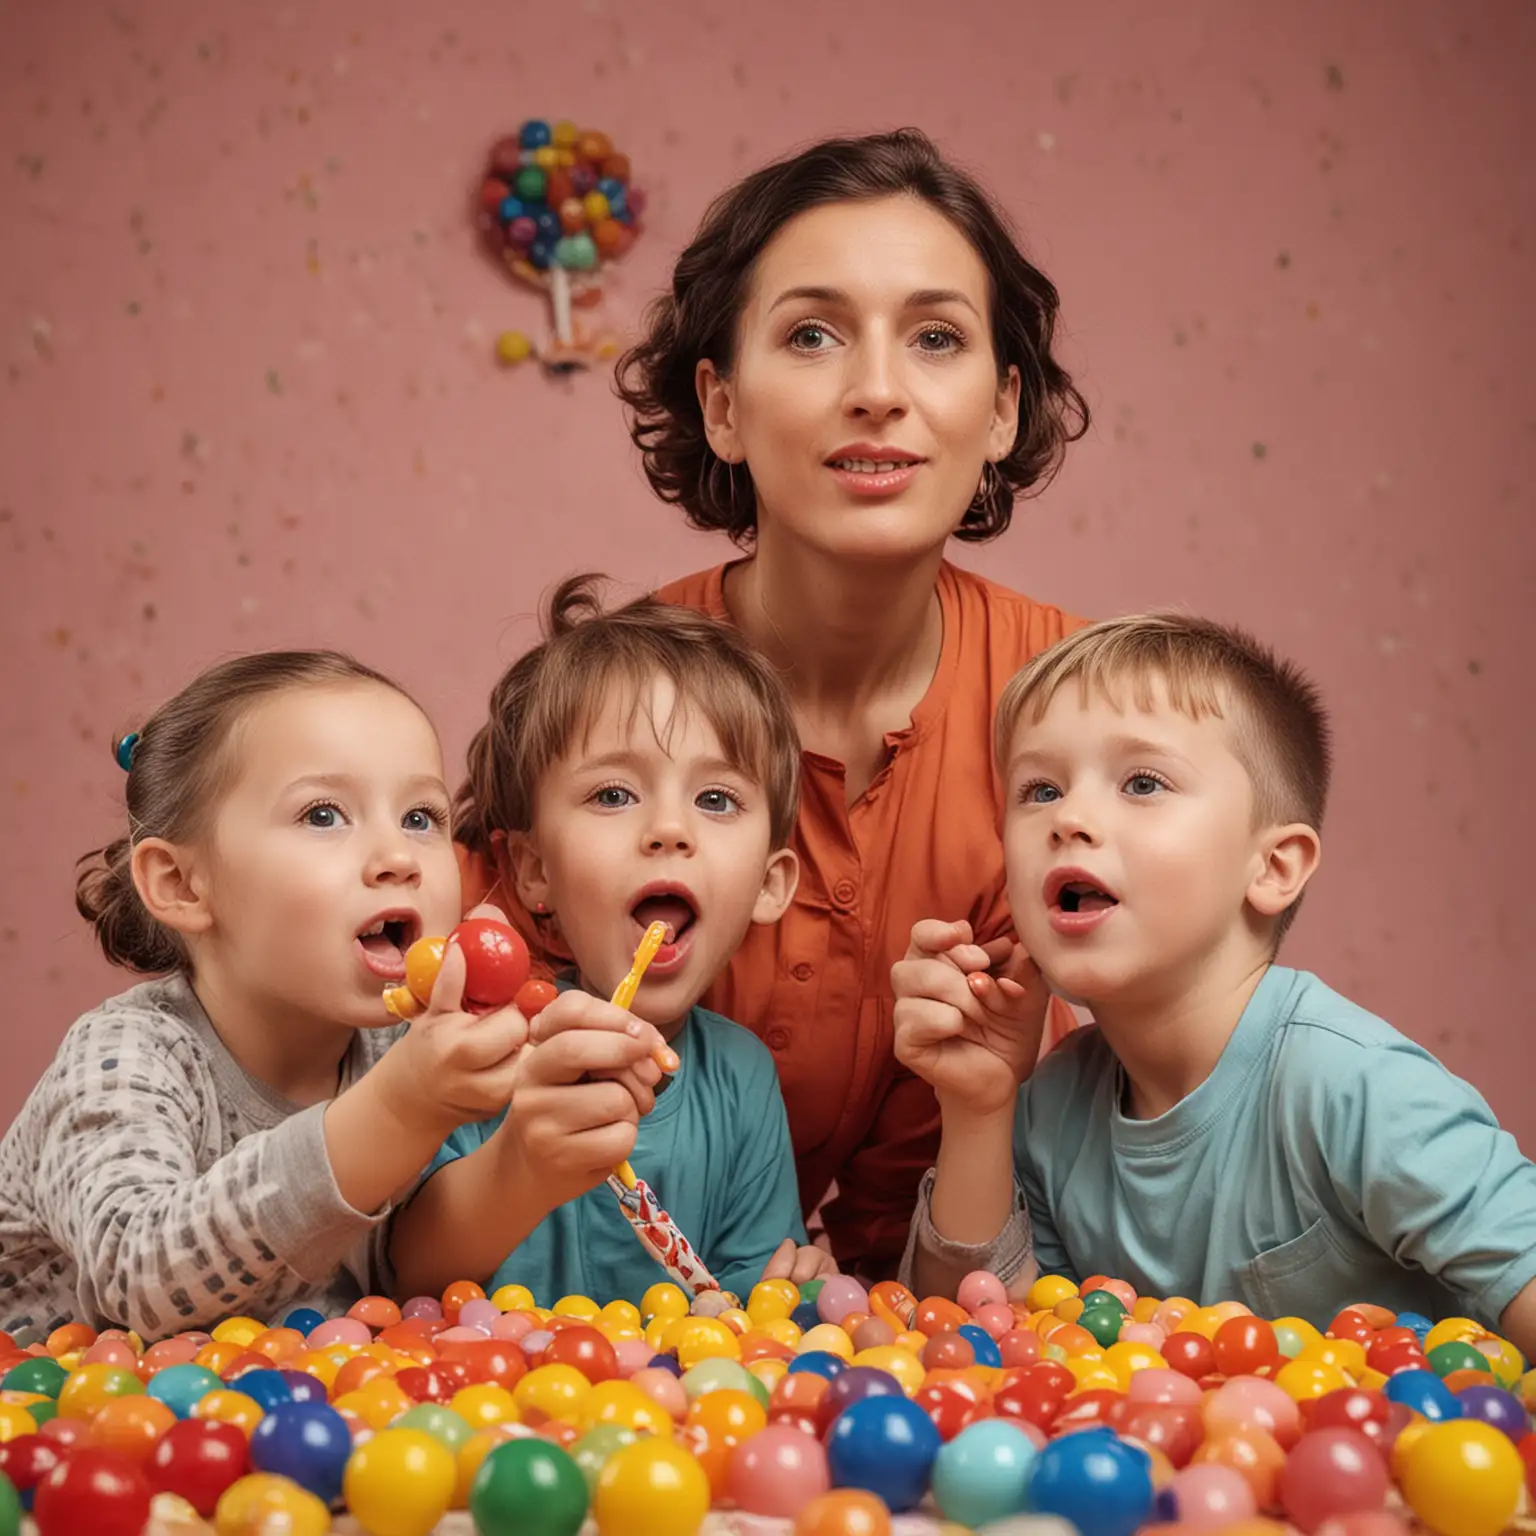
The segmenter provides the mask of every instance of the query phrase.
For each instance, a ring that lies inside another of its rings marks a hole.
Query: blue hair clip
[[[114,750],[114,756],[117,763],[125,773],[131,771],[135,750],[140,740],[140,732],[131,732],[122,738],[117,744]]]

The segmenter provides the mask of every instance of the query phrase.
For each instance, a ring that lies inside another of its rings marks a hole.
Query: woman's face
[[[788,540],[850,561],[909,557],[939,548],[964,517],[988,460],[997,461],[1012,449],[1017,426],[1019,382],[1016,369],[1000,379],[989,319],[990,287],[986,267],[965,237],[949,220],[916,197],[831,204],[797,216],[780,230],[758,258],[739,325],[735,368],[723,379],[709,360],[698,365],[698,385],[711,447],[726,462],[747,463],[757,492],[759,538]]]

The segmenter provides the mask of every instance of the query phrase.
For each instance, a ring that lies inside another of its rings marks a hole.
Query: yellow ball
[[[1473,1344],[1489,1358],[1495,1378],[1502,1387],[1513,1390],[1525,1369],[1526,1363],[1520,1351],[1510,1341],[1495,1337],[1477,1341]]]
[[[667,1339],[678,1320],[658,1317],[650,1320],[645,1326],[643,1336],[648,1347],[653,1354],[663,1353],[667,1351]]]
[[[1297,1358],[1301,1360],[1332,1365],[1356,1378],[1366,1369],[1365,1347],[1356,1340],[1320,1338],[1306,1344]]]
[[[1475,1321],[1462,1317],[1445,1318],[1430,1329],[1423,1342],[1423,1349],[1426,1355],[1441,1344],[1449,1342],[1462,1342],[1474,1345],[1480,1339],[1488,1336],[1488,1331]]]
[[[753,1330],[752,1320],[745,1310],[738,1308],[729,1308],[718,1315],[717,1320],[726,1326],[739,1337]]]
[[[248,1317],[238,1316],[221,1321],[213,1328],[211,1336],[214,1341],[234,1343],[244,1347],[261,1334],[267,1331],[267,1325]]]
[[[249,1439],[254,1430],[264,1416],[264,1410],[254,1399],[236,1390],[216,1389],[205,1394],[191,1409],[191,1416],[198,1419],[228,1424],[237,1428]]]
[[[643,1320],[639,1308],[627,1300],[617,1299],[606,1304],[599,1314],[599,1320],[606,1327],[616,1327],[634,1331],[633,1336],[638,1337],[643,1326]]]
[[[525,1418],[531,1411],[543,1414],[547,1418],[577,1423],[581,1404],[593,1389],[587,1378],[573,1366],[561,1362],[537,1367],[522,1377],[513,1390],[514,1403]]]
[[[331,1528],[330,1511],[319,1498],[285,1477],[274,1474],[258,1473],[243,1477],[228,1487],[218,1500],[215,1515],[215,1528],[219,1536],[250,1536],[251,1532],[282,1531],[287,1536],[324,1536]]]
[[[616,1379],[597,1383],[581,1402],[578,1422],[584,1430],[603,1424],[611,1424],[640,1433],[645,1433],[670,1438],[675,1425],[668,1411],[645,1392],[630,1381]]]
[[[1063,1322],[1076,1323],[1085,1309],[1084,1303],[1080,1297],[1074,1296],[1064,1298],[1051,1309],[1052,1315]]]
[[[758,1331],[768,1338],[791,1349],[796,1349],[803,1335],[803,1330],[789,1317],[771,1319],[758,1327]]]
[[[1296,1359],[1285,1364],[1273,1377],[1274,1382],[1294,1400],[1299,1402],[1320,1397],[1332,1391],[1351,1385],[1344,1372],[1334,1365],[1322,1362]]]
[[[1122,1341],[1110,1345],[1104,1354],[1104,1364],[1118,1377],[1120,1390],[1128,1390],[1131,1376],[1136,1371],[1150,1368],[1167,1369],[1167,1362],[1157,1350],[1147,1345]]]
[[[1048,1311],[1065,1298],[1078,1296],[1078,1286],[1061,1275],[1041,1276],[1028,1291],[1027,1305],[1035,1311]]]
[[[440,1441],[424,1431],[408,1428],[386,1429],[354,1448],[346,1465],[343,1482],[344,1497],[351,1513],[372,1536],[428,1536],[450,1507],[457,1480],[456,1456]]]
[[[336,1399],[332,1405],[339,1411],[349,1411],[370,1428],[376,1431],[384,1430],[397,1417],[415,1406],[414,1401],[391,1378],[378,1377]]]
[[[685,1371],[704,1360],[718,1358],[739,1360],[741,1352],[738,1337],[730,1328],[717,1320],[705,1318],[691,1318],[680,1328],[676,1341],[678,1363]]]
[[[492,1450],[515,1436],[510,1425],[497,1425],[478,1430],[460,1446],[456,1454],[456,1481],[451,1503],[451,1508],[460,1509],[467,1507],[469,1493],[481,1465]]]
[[[519,1284],[509,1284],[499,1287],[489,1298],[496,1307],[503,1312],[515,1310],[531,1310],[535,1304],[533,1295],[528,1288]],[[508,337],[518,337],[527,349],[521,356],[526,357],[531,348],[526,337],[518,332],[507,332],[498,341],[498,349]],[[519,361],[523,358],[509,358],[508,361]]]
[[[788,1371],[788,1362],[775,1357],[765,1356],[749,1363],[745,1368],[754,1377],[771,1393]]]
[[[599,1473],[592,1506],[599,1536],[694,1536],[708,1511],[712,1497],[709,1481],[697,1458],[673,1441],[643,1438],[614,1452]]]
[[[341,1366],[320,1350],[302,1352],[294,1357],[288,1364],[287,1368],[295,1369],[313,1377],[326,1387],[328,1393],[333,1386]]]
[[[6,1402],[0,1404],[0,1444],[24,1435],[36,1434],[38,1426],[31,1413],[19,1404]]]
[[[895,1347],[907,1350],[920,1357],[928,1341],[928,1336],[915,1329],[900,1332],[892,1342]]]
[[[555,146],[551,144],[538,147],[533,152],[533,163],[538,166],[547,170],[555,167],[558,163],[558,152]]]
[[[760,1281],[753,1288],[747,1300],[746,1311],[754,1326],[760,1329],[769,1321],[789,1318],[795,1304],[784,1292],[783,1288],[771,1281]]]
[[[758,1283],[762,1286],[777,1289],[786,1299],[792,1309],[799,1304],[801,1298],[798,1287],[792,1282],[782,1277],[775,1277]]]
[[[1181,1330],[1196,1333],[1210,1341],[1225,1319],[1218,1316],[1214,1308],[1203,1307],[1197,1309],[1182,1321]]]
[[[854,1352],[850,1336],[838,1325],[822,1323],[807,1330],[802,1336],[796,1348],[797,1355],[820,1351],[831,1353],[846,1361],[851,1361]]]
[[[886,1372],[896,1379],[909,1398],[921,1387],[926,1375],[926,1370],[918,1356],[893,1344],[867,1348],[855,1354],[851,1363],[856,1366],[869,1366]]]
[[[568,1295],[559,1299],[552,1309],[555,1315],[578,1318],[589,1323],[600,1316],[601,1309],[595,1301],[585,1296],[577,1295]]]
[[[567,149],[572,147],[576,144],[579,132],[577,125],[569,120],[557,120],[552,128],[552,143],[559,148]]]
[[[533,347],[529,338],[522,331],[511,330],[500,333],[496,343],[496,356],[502,364],[512,366],[524,362],[532,355]],[[501,1298],[509,1292],[518,1293],[526,1297],[527,1301],[519,1301],[514,1305],[520,1310],[532,1308],[532,1298],[523,1286],[510,1285],[498,1289],[492,1300],[505,1311],[514,1307],[502,1305]]]
[[[449,1406],[476,1430],[503,1423],[520,1421],[521,1415],[512,1392],[497,1383],[485,1382],[464,1387],[454,1394]]]
[[[642,1318],[648,1321],[657,1318],[673,1319],[685,1317],[689,1312],[689,1299],[679,1286],[668,1282],[660,1282],[648,1288],[642,1297],[640,1308]]]
[[[1148,1296],[1138,1297],[1132,1309],[1132,1317],[1134,1321],[1141,1323],[1151,1323],[1158,1309],[1163,1304],[1157,1298]]]
[[[1416,1515],[1442,1536],[1496,1536],[1505,1529],[1519,1505],[1524,1478],[1524,1463],[1508,1437],[1490,1425],[1470,1418],[1431,1423],[1404,1455],[1401,1491]]]
[[[133,1372],[123,1367],[106,1364],[91,1364],[82,1366],[71,1374],[65,1382],[58,1396],[58,1417],[90,1419],[112,1398],[143,1393],[144,1385]]]

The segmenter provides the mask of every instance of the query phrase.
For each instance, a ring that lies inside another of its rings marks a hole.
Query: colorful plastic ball
[[[141,1469],[125,1457],[107,1450],[82,1446],[69,1453],[41,1482],[34,1496],[33,1515],[40,1536],[139,1536],[149,1516],[153,1490]]]
[[[535,165],[527,165],[519,169],[513,182],[514,194],[528,204],[542,203],[547,189],[547,175],[544,169]]]
[[[15,1488],[4,1474],[0,1472],[0,1536],[19,1536],[22,1518],[22,1505],[20,1496]]]
[[[1316,1429],[1302,1436],[1289,1453],[1279,1479],[1279,1499],[1291,1521],[1304,1532],[1312,1532],[1332,1517],[1378,1510],[1384,1507],[1390,1483],[1385,1463],[1373,1443],[1358,1430],[1340,1427]]]
[[[169,1367],[156,1374],[145,1389],[149,1395],[172,1409],[179,1419],[188,1418],[197,1402],[209,1392],[222,1390],[223,1380],[212,1371],[200,1365],[188,1363]]]
[[[1519,1505],[1525,1466],[1507,1436],[1494,1427],[1475,1419],[1431,1423],[1405,1451],[1400,1481],[1403,1495],[1416,1516],[1442,1536],[1499,1536]]]
[[[1520,1402],[1512,1393],[1493,1385],[1476,1384],[1464,1388],[1457,1394],[1466,1418],[1485,1422],[1502,1431],[1514,1442],[1518,1443],[1530,1430],[1530,1417]]]
[[[493,1448],[481,1464],[469,1491],[469,1507],[479,1536],[576,1536],[586,1517],[589,1493],[580,1468],[566,1451],[542,1439],[532,1437],[512,1440]]]
[[[852,1311],[869,1312],[869,1296],[864,1286],[850,1276],[835,1275],[826,1278],[813,1297],[806,1297],[802,1291],[802,1301],[810,1301],[814,1303],[818,1319],[823,1322],[841,1324],[846,1316]]]
[[[533,150],[550,145],[553,141],[552,131],[548,122],[538,119],[530,119],[522,125],[518,135],[518,143],[522,149]]]
[[[883,1502],[873,1495],[857,1489],[840,1489],[821,1495],[799,1511],[795,1519],[793,1536],[890,1536],[892,1529],[890,1515]]]
[[[1150,1459],[1145,1452],[1120,1440],[1112,1430],[1092,1427],[1051,1441],[1037,1456],[1028,1491],[1032,1511],[1058,1515],[1076,1524],[1082,1536],[1130,1536],[1152,1514],[1154,1497]]]
[[[249,1447],[245,1435],[233,1425],[188,1419],[174,1423],[156,1445],[149,1461],[148,1475],[156,1491],[177,1494],[206,1518],[213,1515],[224,1492],[248,1472],[250,1463]]]
[[[1029,1479],[1038,1452],[1026,1432],[1006,1420],[992,1419],[971,1424],[937,1452],[932,1471],[932,1491],[943,1515],[966,1526],[977,1526],[1026,1509]]]
[[[276,1403],[250,1437],[249,1456],[253,1468],[288,1478],[329,1504],[340,1496],[346,1464],[352,1450],[352,1437],[346,1422],[336,1410],[324,1402]]]
[[[639,1438],[638,1432],[628,1427],[613,1423],[600,1423],[587,1430],[570,1449],[570,1454],[586,1482],[589,1492],[595,1488],[598,1475],[607,1461],[621,1446],[633,1443]]]
[[[1474,1369],[1491,1374],[1491,1363],[1486,1355],[1472,1345],[1458,1340],[1449,1340],[1428,1351],[1426,1358],[1429,1369],[1442,1378],[1457,1370]]]
[[[849,1405],[836,1419],[826,1437],[828,1464],[834,1486],[861,1488],[880,1497],[892,1511],[914,1509],[927,1489],[930,1471],[941,1444],[940,1434],[922,1407],[903,1396],[870,1396]]]
[[[291,1400],[295,1402],[327,1401],[327,1394],[324,1384],[306,1372],[290,1369],[282,1369],[278,1373],[289,1389]]]
[[[323,1314],[312,1308],[298,1308],[289,1312],[283,1319],[282,1327],[295,1330],[306,1337],[327,1320]]]
[[[803,1301],[794,1306],[789,1318],[804,1332],[808,1332],[821,1322],[816,1302]]]
[[[598,178],[597,174],[590,166],[576,165],[569,171],[574,194],[583,197],[595,189]]]
[[[1461,1403],[1436,1375],[1427,1370],[1405,1370],[1392,1375],[1381,1390],[1389,1400],[1402,1403],[1424,1418],[1434,1421],[1453,1420],[1464,1416]]]
[[[819,1351],[810,1351],[804,1354],[798,1355],[787,1365],[789,1374],[809,1373],[831,1380],[848,1368],[847,1362],[829,1352]]]
[[[526,250],[539,236],[539,227],[535,218],[526,212],[521,212],[509,221],[506,232],[508,241],[515,249]]]
[[[343,1480],[343,1494],[350,1510],[373,1536],[427,1536],[449,1507],[456,1483],[456,1463],[453,1453],[436,1438],[419,1429],[386,1428],[356,1447],[346,1465]]]
[[[33,1357],[15,1365],[0,1378],[0,1390],[40,1394],[57,1399],[69,1375],[68,1371],[55,1360],[44,1357]]]
[[[763,1430],[733,1448],[727,1468],[726,1485],[730,1498],[748,1514],[791,1519],[800,1508],[830,1488],[831,1482],[826,1451],[814,1436],[790,1425],[771,1423]]]
[[[323,1536],[331,1530],[330,1510],[312,1494],[284,1478],[258,1473],[243,1477],[229,1487],[219,1501],[214,1518],[217,1536],[248,1536],[254,1532],[282,1531],[283,1536]]]
[[[592,1504],[599,1536],[694,1536],[708,1512],[712,1495],[707,1476],[692,1454],[671,1440],[648,1437],[618,1449],[601,1468]]]
[[[82,1365],[71,1374],[58,1395],[59,1412],[65,1417],[89,1419],[110,1400],[120,1396],[141,1394],[146,1388],[134,1372],[123,1367],[104,1364]],[[189,1367],[206,1377],[214,1388],[223,1385],[218,1377],[197,1367]]]
[[[1257,1514],[1257,1504],[1250,1485],[1240,1472],[1229,1466],[1206,1464],[1185,1467],[1177,1471],[1167,1487],[1158,1495],[1157,1512],[1167,1518],[1185,1521],[1199,1529],[1216,1529],[1225,1524],[1253,1517]]]
[[[293,1393],[288,1383],[277,1370],[256,1368],[242,1372],[229,1383],[239,1392],[256,1402],[265,1412],[279,1404],[293,1401]]]
[[[146,1463],[162,1435],[177,1422],[175,1415],[167,1406],[143,1394],[134,1394],[113,1399],[102,1407],[91,1422],[85,1443],[117,1452],[141,1466]]]
[[[853,1405],[872,1397],[906,1398],[899,1381],[889,1372],[869,1366],[850,1366],[832,1380],[826,1393],[821,1397],[817,1410],[818,1422],[824,1430]]]
[[[540,271],[548,270],[554,264],[555,242],[541,237],[532,242],[527,252],[527,260],[534,269]]]
[[[973,1348],[975,1363],[984,1367],[1000,1367],[1002,1363],[1001,1356],[997,1344],[986,1330],[976,1324],[967,1323],[957,1330],[959,1336],[969,1341]]]
[[[53,1469],[66,1453],[65,1448],[39,1434],[18,1436],[0,1444],[0,1479],[18,1495],[22,1508],[31,1509],[35,1488]]]
[[[468,1422],[451,1408],[437,1403],[424,1403],[417,1405],[391,1421],[391,1427],[418,1429],[430,1435],[455,1453],[475,1432]]]

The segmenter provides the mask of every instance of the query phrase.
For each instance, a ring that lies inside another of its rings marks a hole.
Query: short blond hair
[[[788,846],[798,810],[800,746],[788,693],[780,676],[735,628],[696,610],[664,604],[649,595],[605,612],[597,592],[600,576],[569,577],[551,595],[544,618],[544,641],[515,662],[492,689],[487,720],[468,748],[466,779],[454,800],[455,838],[475,852],[491,857],[493,834],[531,831],[535,792],[543,775],[590,729],[614,687],[626,693],[637,711],[651,683],[661,675],[671,680],[681,706],[697,709],[717,733],[725,759],[760,787],[769,806],[772,849]]]
[[[1331,774],[1331,727],[1317,687],[1302,670],[1242,629],[1168,609],[1104,621],[1077,631],[1033,658],[1008,684],[998,704],[993,744],[1000,773],[1005,771],[1013,739],[1025,717],[1037,723],[1063,685],[1075,679],[1084,702],[1093,690],[1120,708],[1127,696],[1141,710],[1154,706],[1154,685],[1160,681],[1173,708],[1191,717],[1232,718],[1232,747],[1253,785],[1256,826],[1302,824],[1321,829]],[[1277,919],[1276,943],[1294,918],[1300,899]]]

